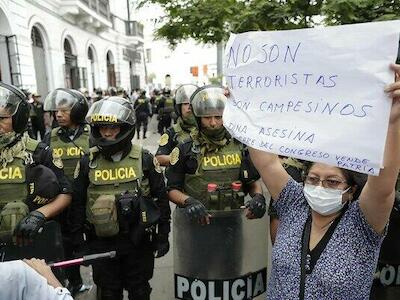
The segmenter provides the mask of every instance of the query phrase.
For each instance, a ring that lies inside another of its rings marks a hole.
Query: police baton
[[[62,268],[68,267],[76,265],[80,265],[84,263],[90,262],[94,260],[103,259],[114,258],[116,255],[116,251],[110,251],[112,252],[100,253],[96,254],[86,255],[81,258],[52,263],[48,264],[49,267],[53,267]]]

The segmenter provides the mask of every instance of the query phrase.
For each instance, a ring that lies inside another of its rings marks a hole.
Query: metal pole
[[[223,46],[224,48],[223,42],[218,42],[217,45],[217,75],[218,77],[223,75]],[[222,85],[222,82],[221,83]]]
[[[127,19],[129,23],[130,21],[130,0],[127,0],[127,15],[128,13]]]

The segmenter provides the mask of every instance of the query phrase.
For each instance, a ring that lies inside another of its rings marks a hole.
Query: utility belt
[[[234,182],[232,182],[230,186],[218,185],[214,183],[208,183],[207,188],[207,197],[208,209],[213,210],[227,210],[238,209],[244,205],[244,199],[245,195],[242,189],[242,184],[239,180]]]
[[[88,207],[87,212],[88,221],[93,225],[97,237],[112,237],[118,235],[130,235],[132,242],[138,243],[145,233],[153,231],[160,218],[160,211],[153,199],[146,198],[141,195],[140,191],[130,192],[126,192],[114,195],[99,195],[92,205]]]

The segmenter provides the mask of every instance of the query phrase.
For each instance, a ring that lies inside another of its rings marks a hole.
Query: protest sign
[[[399,43],[400,21],[381,22],[286,31],[252,32],[231,35],[225,50],[224,74],[231,94],[224,112],[224,125],[235,138],[252,147],[285,156],[324,163],[376,176],[383,163],[383,155],[391,104],[391,100],[384,92],[384,87],[394,81],[394,74],[389,68],[390,62],[395,62]]]

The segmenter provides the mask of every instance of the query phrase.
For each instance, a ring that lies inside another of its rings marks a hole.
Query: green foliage
[[[325,17],[325,21],[327,25],[336,25],[358,23],[387,20],[400,19],[400,0],[327,0],[323,8],[322,12]]]
[[[145,0],[141,0],[139,6],[143,6],[149,3],[161,5],[165,12],[165,20],[155,33],[156,38],[164,38],[173,47],[183,40],[190,38],[202,43],[216,43],[227,40],[231,32],[238,33],[259,30],[281,30],[316,26],[315,19],[323,19],[326,25],[335,25],[395,19],[400,19],[400,0],[264,0]]]
[[[218,85],[222,85],[223,77],[222,75],[218,76],[209,78],[209,83],[211,84]]]

